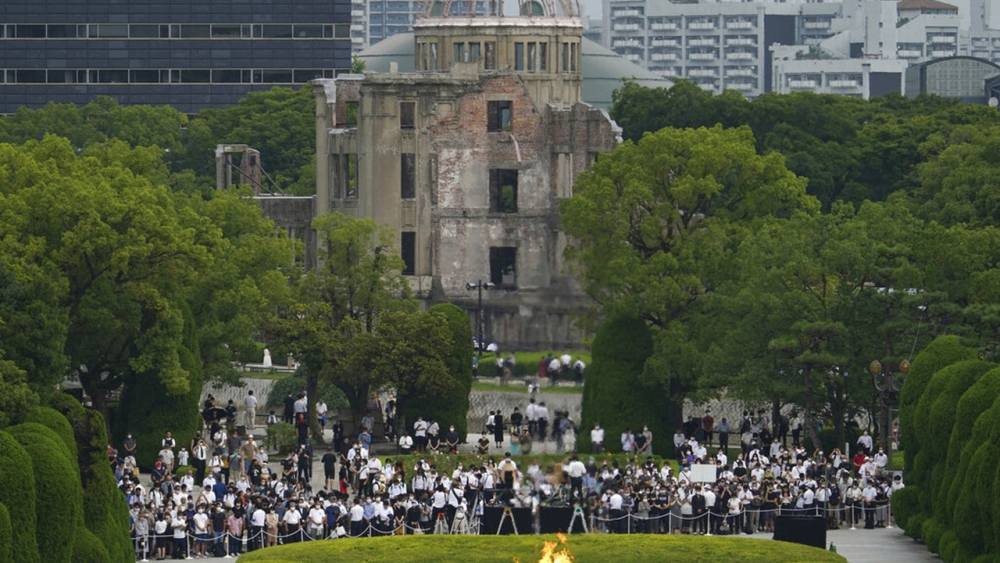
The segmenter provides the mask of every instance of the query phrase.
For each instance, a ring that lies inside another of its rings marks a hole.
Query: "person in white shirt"
[[[205,507],[199,504],[197,512],[192,518],[194,525],[195,536],[196,540],[194,543],[194,557],[205,557],[210,538],[208,525],[209,521],[209,516],[205,512]]]
[[[244,405],[245,425],[248,431],[252,432],[255,427],[256,410],[258,403],[256,398],[252,389],[248,391],[248,392],[244,400]]]
[[[616,490],[611,492],[607,502],[609,510],[609,531],[616,533],[620,533],[627,528],[624,519],[625,515],[623,509],[624,497]]]
[[[622,433],[620,437],[621,446],[623,453],[631,453],[634,449],[634,436],[630,430],[626,428]]]
[[[420,417],[419,416],[413,426],[416,445],[418,451],[425,451],[427,444],[427,432],[429,424]]]
[[[591,432],[592,452],[596,454],[602,453],[604,450],[604,440],[605,432],[603,428],[601,428],[599,424],[595,424]]]
[[[326,513],[317,501],[309,511],[308,516],[307,534],[313,539],[320,539],[324,537],[324,527],[326,523]]]
[[[296,504],[293,501],[289,506],[284,515],[281,521],[285,524],[286,530],[286,534],[290,536],[291,541],[301,541],[301,526],[302,514],[297,508]]]
[[[583,496],[582,486],[583,482],[583,477],[586,473],[586,467],[579,459],[577,455],[573,455],[570,462],[566,468],[566,472],[570,478],[571,492],[571,496],[579,495],[581,499]]]
[[[316,405],[316,411],[318,419],[320,423],[321,428],[325,430],[325,425],[327,421],[328,406],[323,400],[319,400]]]
[[[885,469],[888,463],[888,457],[882,448],[880,448],[873,458],[874,465],[880,472]]]
[[[413,447],[414,441],[412,437],[405,433],[403,433],[400,437],[398,441],[399,448],[402,455],[406,455],[410,453]]]
[[[251,549],[258,549],[263,547],[263,534],[266,521],[266,511],[259,506],[251,513],[250,522],[250,536],[249,540]]]
[[[872,451],[873,447],[873,440],[866,429],[858,439],[856,443],[863,449],[866,455],[870,455]]]

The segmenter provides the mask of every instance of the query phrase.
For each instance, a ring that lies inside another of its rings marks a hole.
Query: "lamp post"
[[[476,320],[477,330],[477,341],[476,346],[477,358],[481,356],[481,353],[484,348],[483,321],[483,289],[491,289],[496,286],[491,282],[485,282],[481,279],[474,282],[468,282],[466,285],[467,290],[478,290],[478,296]]]
[[[903,377],[909,371],[910,362],[903,358],[895,369],[884,365],[878,360],[874,360],[867,366],[875,388],[879,395],[881,411],[880,416],[880,441],[887,454],[891,457],[892,449],[889,430],[891,423],[891,409],[897,405]]]

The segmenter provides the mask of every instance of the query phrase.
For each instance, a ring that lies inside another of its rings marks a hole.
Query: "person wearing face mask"
[[[211,539],[209,532],[209,517],[205,512],[205,504],[199,504],[196,512],[192,518],[195,536],[194,553],[194,557],[205,557],[207,554],[208,546]]]

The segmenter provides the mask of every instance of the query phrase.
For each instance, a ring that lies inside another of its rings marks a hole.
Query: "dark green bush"
[[[428,312],[442,316],[446,319],[452,339],[452,348],[449,354],[449,369],[460,385],[448,394],[437,394],[420,396],[409,399],[407,403],[413,409],[410,413],[401,412],[407,422],[412,422],[419,414],[439,422],[443,433],[449,425],[453,425],[464,441],[467,430],[467,416],[469,408],[469,395],[472,383],[472,335],[468,313],[453,304],[443,303],[431,307]]]
[[[281,422],[270,425],[267,430],[266,443],[270,448],[277,450],[280,454],[286,454],[296,449],[298,442],[297,432],[294,426],[288,423]]]
[[[940,549],[940,541],[945,529],[932,517],[924,520],[922,524],[922,537],[928,549],[934,553],[939,553]]]
[[[108,464],[105,450],[108,440],[103,415],[92,409],[86,409],[74,398],[61,392],[48,398],[48,403],[64,415],[72,427],[78,452],[77,458],[84,495],[84,522],[87,527],[105,547],[109,556],[109,561],[117,563],[127,563],[134,559],[134,553],[129,535],[129,515]]]
[[[958,337],[953,335],[944,335],[936,338],[921,351],[914,360],[904,382],[900,395],[900,407],[899,412],[901,432],[901,447],[906,453],[905,464],[907,468],[912,467],[920,445],[918,438],[913,432],[916,427],[912,418],[916,410],[916,403],[920,400],[925,388],[935,373],[945,367],[958,361],[976,358],[976,351],[961,344]]]
[[[854,445],[861,434],[858,428],[853,426],[844,428],[844,437],[842,441],[837,437],[835,429],[828,427],[824,427],[818,434],[821,443],[819,449],[825,452],[829,452],[836,448],[843,448],[845,441]],[[813,446],[811,438],[806,437],[804,440],[804,446],[808,452],[817,449]]]
[[[114,434],[116,443],[121,443],[128,433],[132,433],[137,443],[137,461],[142,468],[149,468],[156,461],[164,432],[171,431],[179,447],[189,447],[192,439],[201,428],[202,424],[199,405],[202,381],[197,362],[190,352],[182,348],[181,365],[191,373],[190,390],[183,395],[170,395],[156,374],[140,374],[125,385],[115,422]]]
[[[39,554],[36,539],[36,489],[32,458],[13,436],[0,429],[0,502],[7,506],[11,522],[17,524],[12,531],[13,553],[14,563],[39,563]]]
[[[37,423],[24,423],[6,429],[30,455],[35,478],[36,490],[36,536],[39,554],[42,562],[67,563],[72,560],[73,543],[66,539],[75,537],[82,519],[83,498],[79,475],[75,462],[59,436],[49,428]]]
[[[3,503],[0,503],[0,562],[8,562],[13,560],[12,556],[13,542],[13,534],[9,511]]]
[[[30,411],[25,418],[25,422],[33,422],[41,424],[51,429],[56,433],[66,446],[73,460],[77,460],[77,446],[75,438],[74,431],[69,422],[60,412],[50,407],[42,406],[37,406]]]
[[[897,525],[905,530],[909,529],[908,520],[920,511],[920,489],[914,485],[909,485],[891,495],[891,503],[892,513],[897,523]]]
[[[907,519],[907,528],[904,529],[906,535],[914,539],[922,540],[923,527],[923,523],[926,519],[926,516],[921,512],[914,514]]]
[[[101,541],[91,531],[86,528],[79,529],[73,538],[72,551],[72,559],[73,563],[104,563],[112,560],[107,549]]]
[[[950,563],[956,561],[956,556],[958,551],[959,543],[954,531],[948,530],[943,533],[939,542],[939,552],[941,559],[947,563]]]
[[[958,404],[955,415],[955,424],[952,429],[946,461],[947,473],[950,477],[950,484],[939,492],[939,499],[948,515],[954,513],[968,466],[975,448],[985,440],[988,435],[988,427],[976,429],[979,417],[990,408],[996,397],[1000,396],[1000,368],[995,368],[982,376],[974,385],[964,392]],[[965,447],[972,443],[972,447],[967,453]],[[978,436],[978,441],[972,441],[973,434]]]
[[[592,363],[588,369],[584,388],[582,422],[577,445],[580,451],[590,451],[589,432],[597,422],[605,429],[605,446],[608,451],[620,451],[619,434],[627,428],[640,432],[643,425],[648,425],[654,436],[653,447],[658,455],[672,455],[673,415],[670,398],[642,383],[642,376],[646,359],[653,353],[653,335],[642,320],[626,317],[617,317],[604,322],[593,340]]]
[[[933,378],[943,377],[946,379],[942,391],[936,396],[931,404],[928,422],[930,426],[923,434],[926,438],[925,444],[943,445],[948,443],[956,422],[956,413],[959,401],[965,392],[977,382],[980,377],[995,367],[993,364],[979,360],[968,360],[953,364],[939,371]],[[945,528],[951,524],[951,518],[946,508],[948,506],[947,497],[958,460],[950,460],[937,446],[932,449],[936,458],[935,468],[930,475],[930,480],[925,486],[924,490],[929,492],[931,505],[934,509],[934,516]]]

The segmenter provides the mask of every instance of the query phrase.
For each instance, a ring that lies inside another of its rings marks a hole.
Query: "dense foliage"
[[[656,389],[667,402],[727,395],[770,407],[773,413],[789,403],[803,410],[808,443],[841,444],[853,433],[852,426],[859,419],[877,420],[881,409],[868,364],[879,359],[881,373],[927,382],[933,373],[916,361],[909,375],[903,362],[937,336],[946,333],[988,360],[1000,356],[1000,239],[990,140],[1000,134],[996,111],[934,99],[869,101],[819,95],[763,96],[751,101],[729,94],[714,97],[683,81],[666,91],[629,84],[617,92],[613,112],[629,139],[577,178],[573,197],[562,204],[562,222],[571,239],[567,254],[595,305],[591,319],[611,318],[622,313],[642,319],[652,330],[654,346],[634,396]],[[915,391],[903,389],[901,417],[911,417]],[[902,433],[904,443],[917,438]]]
[[[901,432],[912,435],[906,450],[913,460],[912,467],[908,466],[906,488],[893,496],[893,506],[897,520],[909,535],[920,539],[945,561],[992,560],[1000,550],[1000,471],[1000,394],[1000,369],[991,363],[975,359],[962,359],[963,351],[953,342],[939,337],[917,357],[923,369],[933,366],[938,368],[929,379],[907,381],[904,388],[911,400],[912,413],[903,421]]]
[[[39,554],[36,539],[37,517],[36,508],[36,486],[32,458],[12,435],[0,428],[0,503],[6,506],[12,522],[18,523],[12,528],[10,550],[14,557],[13,563],[40,563]]]
[[[261,151],[263,166],[269,177],[265,182],[265,189],[305,195],[314,192],[314,174],[312,163],[315,143],[313,95],[308,87],[295,90],[279,87],[269,91],[249,94],[238,103],[225,108],[207,109],[193,116],[188,116],[169,106],[120,105],[111,97],[100,97],[85,105],[51,103],[40,109],[21,108],[18,112],[0,121],[0,143],[19,144],[29,140],[40,140],[44,134],[58,135],[69,140],[73,147],[80,150],[114,141],[120,141],[131,147],[145,147],[144,157],[148,163],[160,162],[161,156],[167,166],[158,169],[159,178],[176,189],[208,194],[215,186],[214,150],[219,143],[243,143]]]
[[[581,429],[577,444],[582,451],[590,451],[589,431],[598,423],[605,429],[605,448],[611,452],[621,452],[618,436],[626,429],[638,434],[646,424],[653,433],[653,452],[662,455],[672,454],[673,449],[672,436],[678,425],[681,407],[679,397],[663,395],[656,382],[643,377],[643,366],[653,352],[652,333],[645,323],[634,317],[621,316],[611,318],[600,327],[593,342],[592,363],[588,369],[584,391]]]

